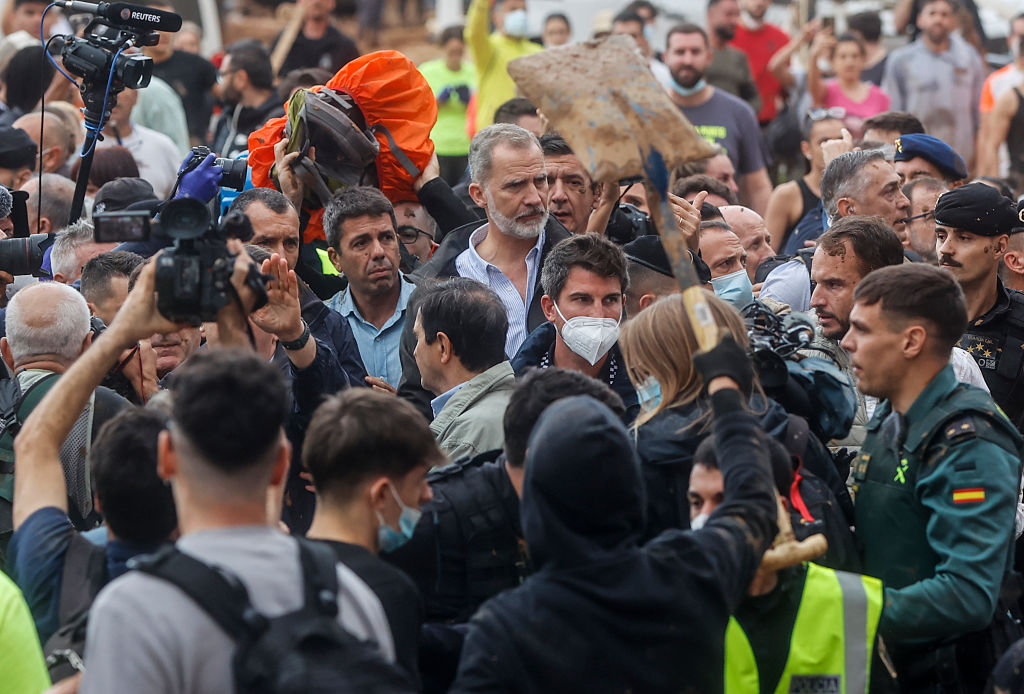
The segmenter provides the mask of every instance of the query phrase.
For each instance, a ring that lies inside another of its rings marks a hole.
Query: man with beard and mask
[[[460,276],[478,280],[496,292],[506,309],[509,325],[505,346],[507,357],[517,353],[530,332],[546,320],[541,305],[541,270],[552,247],[571,235],[548,211],[548,174],[540,144],[536,136],[521,127],[510,124],[494,124],[477,133],[471,144],[469,158],[471,182],[468,190],[475,203],[487,213],[486,223],[473,222],[448,233],[428,263],[417,270],[415,276],[426,280]],[[413,356],[416,340],[410,323],[403,332],[401,349],[403,375],[398,394],[413,401],[429,420],[433,418],[429,403],[433,396],[421,387],[421,378]]]
[[[709,692],[722,690],[724,635],[728,619],[755,574],[760,558],[776,534],[776,502],[761,435],[753,416],[743,411],[742,381],[749,388],[754,375],[744,353],[731,339],[696,359],[714,405],[714,433],[719,459],[726,465],[723,503],[701,531],[668,530],[641,547],[644,519],[644,489],[631,437],[613,412],[589,397],[571,397],[551,405],[541,416],[530,439],[523,482],[522,527],[536,571],[523,585],[487,601],[470,623],[453,692],[538,691],[677,691]]]
[[[975,157],[975,138],[979,129],[979,102],[986,71],[984,62],[972,46],[954,32],[958,26],[957,13],[960,4],[955,0],[923,0],[917,22],[922,34],[916,41],[892,52],[887,60],[882,88],[891,98],[891,109],[911,112],[920,117],[928,133],[948,144],[965,159],[968,169],[972,169]]]
[[[940,180],[925,177],[917,179],[903,186],[903,192],[910,202],[909,216],[905,220],[904,230],[901,235],[905,249],[911,250],[918,254],[923,262],[938,265],[938,257],[936,253],[934,212],[938,198],[949,190]]]
[[[710,84],[744,100],[757,113],[761,110],[762,102],[753,78],[747,56],[741,51],[728,45],[735,37],[740,18],[740,6],[738,0],[709,0],[707,7],[707,27],[712,57],[711,63],[705,73],[705,79]]]
[[[737,97],[709,85],[704,76],[711,62],[712,55],[707,34],[702,28],[694,24],[681,24],[669,30],[664,60],[673,75],[670,97],[705,139],[724,148],[738,174],[740,202],[761,214],[765,213],[772,188],[766,167],[768,155],[754,112],[747,104]]]
[[[998,275],[1012,233],[1021,231],[1022,224],[1017,204],[983,183],[973,183],[943,194],[938,200],[935,210],[936,251],[940,265],[948,270],[958,281],[966,299],[968,327],[958,344],[972,355],[980,367],[994,399],[1019,430],[1024,423],[1024,389],[1021,385],[1021,376],[1024,365],[1024,293],[1005,288]]]
[[[541,281],[544,291],[541,303],[547,322],[532,332],[512,361],[512,367],[518,375],[531,367],[547,368],[553,366],[581,372],[608,385],[622,398],[627,410],[626,421],[632,422],[639,410],[639,399],[629,379],[617,344],[619,327],[622,318],[624,294],[628,286],[628,274],[625,254],[619,246],[599,234],[574,235],[559,243],[550,253],[541,272]]]
[[[768,67],[770,60],[778,51],[789,43],[790,38],[781,28],[765,21],[765,16],[771,4],[770,0],[742,0],[740,4],[742,11],[741,20],[735,30],[735,37],[730,44],[740,50],[747,56],[751,70],[761,98],[762,106],[758,114],[758,122],[765,125],[774,119],[778,113],[784,95],[782,85]]]
[[[491,10],[491,0],[472,0],[467,11],[464,36],[478,74],[477,110],[474,130],[480,130],[492,124],[495,111],[500,105],[518,95],[516,85],[507,71],[507,65],[513,59],[542,51],[543,47],[530,41],[527,37],[529,31],[526,7],[526,0],[496,0]],[[490,19],[494,22],[495,31],[490,33]]]
[[[363,186],[341,189],[331,200],[325,210],[324,227],[329,247],[328,254],[336,269],[346,277],[349,286],[324,303],[346,318],[355,337],[361,359],[368,374],[366,381],[374,388],[393,393],[403,375],[399,354],[400,339],[406,320],[408,302],[415,286],[399,271],[400,253],[396,219],[392,205],[377,188]]]
[[[261,44],[247,39],[228,48],[219,71],[220,87],[220,96],[226,107],[216,123],[210,148],[224,158],[234,158],[248,151],[248,136],[254,130],[260,127],[269,119],[283,115],[284,111],[281,98],[273,87],[273,72],[269,54]]]

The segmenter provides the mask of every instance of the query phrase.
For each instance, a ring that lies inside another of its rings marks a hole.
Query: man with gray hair
[[[424,278],[471,277],[488,286],[498,294],[508,314],[509,328],[506,338],[506,355],[515,355],[528,333],[544,321],[540,303],[540,271],[548,251],[570,233],[548,213],[548,183],[544,157],[537,136],[513,124],[496,124],[480,131],[472,140],[469,155],[471,181],[469,193],[475,203],[486,212],[487,222],[466,225],[448,234],[428,264],[416,273]]]
[[[90,314],[86,301],[78,291],[57,282],[31,284],[14,295],[6,309],[6,336],[0,339],[0,354],[9,370],[14,374],[15,391],[21,392],[13,398],[5,389],[5,399],[23,399],[16,414],[18,422],[23,422],[56,380],[91,345]],[[69,496],[69,518],[78,530],[87,530],[98,525],[99,515],[93,505],[93,493],[85,458],[92,441],[103,424],[130,404],[111,390],[101,387],[96,389],[61,448],[60,454]],[[6,546],[6,534],[10,529],[10,507],[13,489],[9,475],[0,474],[0,544]],[[0,438],[0,461],[13,461],[13,437],[7,431]]]
[[[31,233],[49,233],[65,227],[69,220],[76,184],[68,178],[55,173],[43,173],[42,178],[42,199],[40,208],[40,178],[34,175],[20,188],[29,194],[26,202],[28,222]]]
[[[826,165],[821,182],[821,198],[825,216],[825,230],[840,219],[852,216],[878,216],[898,233],[902,231],[911,204],[900,188],[900,176],[881,150],[866,150],[842,153]],[[806,311],[810,308],[811,290],[808,264],[800,256],[777,267],[766,277],[760,296],[787,304],[795,311]]]
[[[50,256],[52,278],[57,282],[70,285],[80,279],[82,269],[87,261],[102,253],[113,250],[118,244],[114,243],[97,243],[94,239],[94,228],[91,220],[81,219],[60,230],[55,237]]]
[[[529,333],[546,321],[540,300],[544,293],[540,285],[541,269],[549,252],[557,243],[571,235],[560,222],[548,213],[548,181],[543,153],[537,136],[522,128],[511,124],[495,124],[478,132],[471,142],[469,156],[471,182],[468,191],[475,204],[486,212],[486,223],[472,222],[447,234],[429,262],[415,273],[421,279],[441,279],[458,276],[469,277],[487,285],[497,294],[505,308],[509,325],[505,342],[506,355],[510,357],[518,353]],[[420,386],[421,378],[412,354],[416,342],[411,325],[407,325],[402,337],[402,378],[399,394],[414,401],[429,419],[433,417],[428,403],[432,396]]]

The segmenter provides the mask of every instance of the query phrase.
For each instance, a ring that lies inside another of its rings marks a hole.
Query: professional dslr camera
[[[231,282],[236,256],[227,250],[226,240],[233,238],[246,242],[252,238],[253,230],[248,218],[238,211],[226,215],[219,225],[215,224],[206,205],[192,198],[181,198],[165,203],[159,213],[158,221],[152,221],[148,212],[125,211],[94,214],[95,238],[97,242],[145,241],[155,234],[173,242],[173,246],[163,251],[157,259],[156,276],[157,305],[160,313],[170,320],[194,325],[215,320],[220,309],[237,296]],[[255,309],[266,303],[265,278],[252,263],[246,282],[258,297]]]
[[[233,189],[242,192],[246,181],[247,169],[247,162],[243,160],[216,158],[213,165],[223,168],[219,186]],[[185,164],[179,173],[179,178],[197,168],[212,152],[207,146],[196,146],[191,149],[191,157]]]
[[[13,275],[33,275],[38,277],[49,276],[42,268],[44,252],[53,244],[54,234],[30,234],[26,206],[28,195],[26,191],[12,190],[0,185],[0,219],[9,218],[14,226],[10,238],[0,239],[0,269]]]

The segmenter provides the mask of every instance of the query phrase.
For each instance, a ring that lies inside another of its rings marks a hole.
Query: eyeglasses
[[[397,234],[401,242],[408,245],[416,242],[420,233],[432,240],[433,242],[433,235],[427,232],[412,226],[406,225],[397,227]]]
[[[915,220],[920,219],[924,219],[929,217],[933,217],[935,212],[934,210],[930,210],[923,213],[898,220],[898,222],[908,223]]]
[[[238,71],[239,68],[226,71],[219,71],[217,75],[217,80],[218,84],[223,84],[226,79],[231,75]]]
[[[847,114],[846,109],[839,107],[832,107],[830,108],[818,108],[809,110],[807,116],[812,122],[816,122],[828,119],[835,119],[840,120],[845,119]]]

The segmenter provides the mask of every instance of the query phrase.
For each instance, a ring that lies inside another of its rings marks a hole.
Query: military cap
[[[1002,195],[995,188],[979,182],[958,187],[943,194],[938,198],[935,209],[935,220],[936,224],[984,236],[994,236],[1013,233],[1024,228],[1024,211],[1019,210],[1017,203]]]
[[[24,130],[8,126],[0,126],[0,168],[10,169],[33,168],[38,146]]]
[[[943,141],[933,136],[921,133],[901,135],[895,142],[895,161],[908,161],[917,157],[927,160],[941,171],[946,179],[954,181],[966,178],[969,174],[966,165],[962,157]]]

